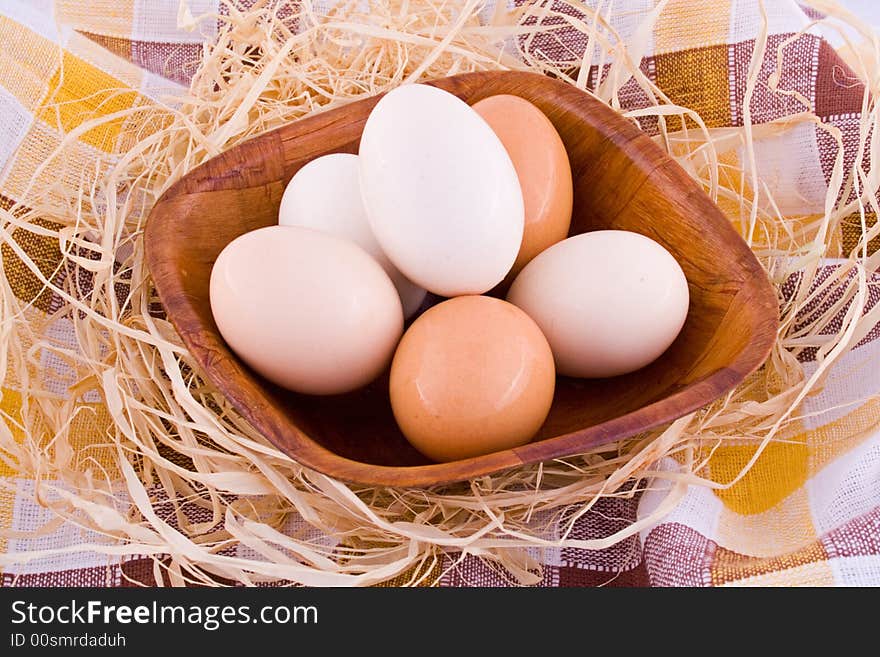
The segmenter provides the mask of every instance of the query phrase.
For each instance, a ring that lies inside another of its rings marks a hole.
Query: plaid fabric
[[[785,440],[771,443],[748,473],[727,489],[691,486],[673,511],[657,523],[604,550],[571,547],[528,550],[520,559],[541,586],[880,585],[880,324],[836,364],[819,392],[805,399]],[[180,91],[196,70],[204,44],[214,37],[228,8],[217,0],[186,0],[191,19],[178,26],[178,0],[100,0],[86,4],[63,0],[38,2],[7,0],[0,8],[0,201],[7,208],[36,184],[50,190],[61,175],[93,176],[95,159],[122,153],[126,133],[144,118],[123,118],[79,134],[66,163],[45,161],[64,136],[90,118],[153,104],[164,90]],[[757,88],[747,109],[745,102],[746,79],[761,23],[759,0],[704,1],[672,0],[659,18],[640,68],[674,102],[697,111],[708,127],[742,126],[747,112],[758,125],[804,111],[804,98],[824,123],[841,131],[847,164],[855,161],[863,89],[836,51],[840,38],[817,29],[796,39],[792,38],[814,15],[793,1],[765,0],[770,37]],[[87,548],[107,537],[58,520],[35,495],[34,482],[21,476],[0,454],[0,555],[63,548],[61,554],[3,568],[3,586],[122,586],[175,582],[152,558],[108,557]],[[34,367],[48,395],[69,400],[77,374],[63,354],[78,347],[71,321],[52,316],[60,303],[22,263],[9,241],[14,241],[52,281],[66,277],[57,240],[18,227],[4,237],[2,267],[14,295],[30,304],[23,319],[33,334],[47,336],[56,347],[35,353]],[[816,124],[798,124],[795,128],[755,142],[759,178],[773,191],[778,210],[785,216],[821,215],[838,142]],[[652,489],[627,497],[604,499],[579,518],[568,535],[569,542],[602,539],[650,515],[665,493]],[[68,429],[75,451],[69,458],[76,468],[102,468],[110,478],[118,477],[102,437],[112,421],[98,394],[85,392]],[[402,584],[420,575],[443,586],[501,586],[515,583],[513,575],[475,554],[447,553],[424,573],[408,573],[386,584]],[[557,18],[557,27],[527,44],[532,55],[567,59],[578,66],[592,46]],[[754,444],[725,443],[706,456],[712,481],[728,483],[754,454]],[[10,371],[3,382],[0,430],[15,438],[28,404],[17,389],[17,375]],[[607,19],[625,41],[655,4],[650,0],[626,0]],[[855,218],[840,225],[836,238],[843,256],[854,248],[862,229]],[[649,101],[632,79],[617,98],[623,110],[638,109]],[[612,70],[597,48],[587,80],[596,89]],[[798,354],[807,376],[817,369],[815,348]],[[816,302],[830,305],[843,294],[842,286],[830,286]],[[782,288],[783,298],[791,298],[803,283],[795,276]],[[723,160],[739,168],[744,151],[721,153]],[[830,260],[813,285],[821,284],[840,264]],[[310,531],[303,519],[290,518],[288,531]],[[660,125],[655,118],[641,121],[646,132],[658,134]],[[175,518],[158,499],[156,513],[172,524]],[[776,47],[789,40],[776,77]],[[880,300],[880,276],[871,286],[871,305]],[[76,289],[88,296],[89,280],[79,280]],[[561,524],[544,538],[560,540]],[[578,10],[558,5],[565,13],[583,17]],[[660,467],[674,469],[679,465],[669,458]],[[233,552],[249,556],[241,545]]]

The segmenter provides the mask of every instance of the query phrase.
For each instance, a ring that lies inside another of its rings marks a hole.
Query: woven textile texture
[[[880,325],[876,325],[836,364],[819,390],[805,399],[781,441],[770,443],[744,477],[725,489],[691,486],[675,508],[659,522],[606,549],[533,549],[545,586],[880,585]],[[26,198],[32,186],[76,185],[95,172],[96,159],[122,157],[127,137],[144,115],[123,110],[154,105],[182,90],[197,70],[204,48],[217,34],[225,6],[217,0],[187,0],[193,28],[181,26],[178,0],[97,0],[93,2],[1,0],[0,19],[0,203],[5,209]],[[864,88],[839,54],[840,38],[817,28],[794,38],[816,15],[792,0],[737,0],[713,1],[672,0],[659,16],[640,67],[673,103],[695,110],[709,129],[766,124],[812,108],[824,126],[808,123],[754,141],[755,167],[783,216],[820,216],[842,139],[845,168],[858,156]],[[35,483],[0,454],[0,555],[55,550],[53,556],[3,565],[3,586],[121,586],[155,584],[161,575],[152,557],[108,556],[76,546],[109,541],[105,536],[57,520],[35,494]],[[30,355],[46,394],[64,400],[78,381],[64,354],[78,347],[71,320],[55,312],[64,304],[20,261],[22,251],[54,282],[78,275],[75,289],[89,295],[88,272],[64,268],[58,240],[35,229],[3,225],[2,269],[16,298],[29,303],[22,318],[33,335],[48,336],[55,349],[41,348]],[[665,491],[650,489],[631,498],[605,498],[577,519],[569,539],[600,539],[651,514]],[[74,467],[112,467],[103,438],[112,419],[100,394],[84,393],[69,426]],[[446,553],[426,579],[442,586],[501,586],[515,584],[513,575],[475,556]],[[558,29],[525,45],[533,56],[582,63],[589,45],[576,30]],[[725,442],[706,456],[712,481],[729,482],[755,454],[754,443]],[[3,379],[0,429],[15,436],[27,403],[17,387],[17,374],[10,370]],[[655,4],[650,0],[620,0],[610,22],[623,40],[632,35]],[[855,249],[863,230],[859,216],[833,227],[841,257]],[[769,35],[755,90],[748,100],[747,82],[765,10]],[[632,79],[618,94],[621,110],[635,110],[648,104],[644,91]],[[597,51],[587,77],[591,88],[602,84],[611,69]],[[845,279],[821,289],[816,303],[831,308],[843,294]],[[832,280],[842,261],[829,259],[811,285]],[[801,279],[793,276],[779,292],[783,302],[803,292]],[[817,369],[815,348],[797,354],[806,377]],[[70,134],[76,142],[62,161],[45,159]],[[123,118],[88,129],[78,129],[93,117],[117,113]],[[866,313],[880,300],[880,273],[871,281]],[[743,167],[746,150],[726,152],[731,171]],[[288,519],[285,531],[310,532],[309,524],[295,516]],[[155,512],[172,524],[174,513],[155,498]],[[640,121],[651,136],[661,132],[655,116]],[[667,130],[697,127],[691,119],[667,122]],[[678,463],[666,458],[657,467],[675,469]],[[192,508],[194,522],[202,510]]]

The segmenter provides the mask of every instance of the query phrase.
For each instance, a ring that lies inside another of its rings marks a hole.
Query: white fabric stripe
[[[12,157],[27,134],[33,122],[33,117],[19,101],[4,88],[0,87],[0,125],[0,184],[5,180],[11,165]]]
[[[810,430],[823,426],[842,418],[857,410],[864,400],[880,394],[880,339],[876,339],[843,355],[835,362],[820,393],[806,397],[800,409],[804,426]],[[810,377],[819,366],[814,362],[805,362],[803,366],[805,377]]]
[[[710,540],[717,542],[719,519],[724,505],[711,489],[697,486],[689,486],[685,495],[677,506],[659,522],[646,527],[640,532],[643,546],[651,531],[660,524],[671,523],[678,523],[689,527]],[[651,515],[665,499],[672,485],[668,480],[655,479],[650,489],[644,493],[639,504],[637,517],[640,520]],[[673,471],[679,470],[680,466],[674,459],[666,457],[659,464],[660,470]]]
[[[812,514],[813,523],[820,536],[880,506],[880,429],[874,435],[854,449],[838,457],[806,482],[806,489]]]
[[[733,44],[755,39],[762,30],[763,26],[763,19],[761,15],[759,0],[732,0],[730,15],[731,20],[729,36],[729,43]],[[767,34],[781,34],[798,32],[811,22],[804,12],[794,0],[780,0],[764,1],[764,7],[767,17]]]
[[[155,74],[149,71],[144,70],[144,76],[139,91],[145,96],[161,104],[172,108],[177,109],[181,106],[183,96],[186,92],[186,88],[182,85],[172,80]]]
[[[57,347],[57,350],[44,348],[40,350],[40,368],[41,384],[45,390],[65,398],[69,398],[69,388],[77,382],[77,372],[58,351],[66,351],[79,352],[79,345],[73,323],[66,317],[61,317],[48,325],[44,337]],[[89,390],[82,397],[83,402],[99,403],[103,399],[97,390]]]
[[[107,538],[96,532],[81,528],[71,523],[65,523],[51,533],[31,538],[12,538],[8,540],[6,552],[10,554],[57,549],[85,543],[97,544],[110,542]],[[4,569],[4,575],[11,576],[96,567],[119,563],[119,557],[84,551],[47,556],[24,563],[8,565]],[[17,487],[11,529],[18,532],[36,532],[56,517],[54,512],[37,504],[34,500],[35,485],[33,480],[19,478],[12,480]]]
[[[63,28],[59,30],[54,18],[54,2],[50,0],[3,0],[0,4],[0,13],[25,26],[47,39],[63,45],[66,41],[65,35],[70,33],[70,28]]]
[[[843,557],[828,560],[837,586],[860,587],[873,587],[880,586],[880,555],[871,555],[867,556]]]
[[[138,41],[146,41],[180,43],[200,43],[215,36],[217,31],[216,15],[218,14],[219,0],[134,0],[133,13],[132,39]],[[193,27],[178,26],[178,17],[181,6],[187,7],[192,19],[198,20],[198,25]]]
[[[774,201],[782,215],[791,216],[823,212],[827,186],[821,164],[815,125],[805,122],[797,125],[791,129],[778,135],[754,140],[754,149],[758,178],[762,184],[761,197],[765,197],[764,183],[772,192]],[[748,170],[746,149],[743,145],[737,149],[737,157],[750,183],[750,174]]]

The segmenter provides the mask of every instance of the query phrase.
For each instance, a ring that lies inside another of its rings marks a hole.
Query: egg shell
[[[672,344],[685,322],[689,305],[688,281],[677,261],[662,245],[647,237],[630,231],[602,230],[573,236],[552,246],[534,258],[515,279],[507,295],[508,300],[525,311],[541,328],[552,347],[558,374],[582,378],[610,377],[634,371],[654,361]]]
[[[555,373],[552,354],[547,341],[535,323],[524,312],[503,300],[482,296],[462,296],[442,302],[420,315],[404,334],[392,362],[389,387],[392,410],[403,433],[415,448],[435,461],[452,461],[515,447],[530,441],[543,423],[550,409],[555,388]]]
[[[365,122],[359,148],[361,189],[367,215],[375,236],[387,256],[411,281],[442,297],[483,293],[502,281],[515,261],[522,240],[524,220],[523,199],[516,171],[501,141],[483,119],[467,104],[448,92],[427,85],[415,84],[398,87],[381,98]]]
[[[285,188],[279,207],[279,225],[300,226],[324,231],[341,238],[350,240],[362,248],[376,260],[388,274],[398,291],[406,317],[411,316],[420,306],[426,295],[426,291],[408,280],[387,258],[373,234],[365,213],[360,191],[358,155],[338,153],[319,157],[309,162],[296,172]]]
[[[490,126],[499,138],[507,151],[518,175],[524,203],[524,232],[520,249],[515,262],[507,277],[509,281],[535,256],[550,246],[566,238],[570,229],[573,201],[573,184],[569,159],[562,139],[549,119],[537,106],[518,96],[503,94],[488,97],[474,104],[473,108]]]
[[[210,283],[210,305],[218,329],[230,348],[255,371],[278,385],[303,393],[323,395],[349,392],[372,381],[387,368],[403,330],[402,307],[394,285],[378,263],[359,246],[326,233],[302,227],[272,226],[242,234],[223,249],[212,268]]]

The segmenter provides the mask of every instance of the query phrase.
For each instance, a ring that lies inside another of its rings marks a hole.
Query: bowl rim
[[[378,94],[295,121],[250,139],[199,165],[170,186],[151,209],[144,233],[145,259],[159,298],[166,310],[167,316],[207,378],[229,399],[233,406],[268,441],[302,465],[342,481],[375,486],[426,487],[454,483],[537,462],[570,457],[596,447],[664,425],[701,408],[732,389],[763,364],[772,350],[779,322],[776,294],[759,260],[716,205],[709,200],[717,216],[706,218],[730,234],[725,238],[740,242],[734,255],[748,277],[738,295],[748,286],[759,309],[754,315],[752,338],[728,365],[699,380],[688,383],[670,395],[605,422],[517,447],[463,460],[408,466],[387,466],[356,461],[333,452],[307,436],[263,395],[254,385],[239,385],[234,382],[256,378],[235,358],[227,358],[216,346],[219,335],[207,334],[180,280],[180,272],[171,271],[162,246],[162,216],[174,210],[174,199],[198,192],[248,188],[246,168],[218,180],[212,175],[222,157],[247,167],[248,156],[261,157],[264,150],[290,148],[301,135],[313,135],[335,124],[353,106],[372,107],[382,96]],[[597,117],[590,127],[606,132],[629,157],[649,155],[684,179],[688,194],[698,194],[709,199],[701,187],[670,156],[628,120],[590,94],[549,76],[528,72],[496,71],[460,74],[427,82],[455,93],[505,78],[513,89],[522,84],[542,86],[557,99],[582,105]]]

